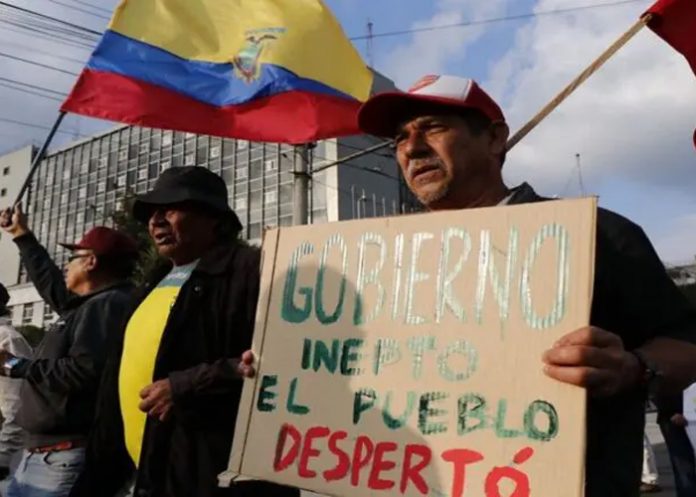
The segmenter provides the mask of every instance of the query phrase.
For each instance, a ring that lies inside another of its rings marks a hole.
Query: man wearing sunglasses
[[[59,319],[48,331],[31,359],[17,357],[8,350],[0,350],[0,375],[25,379],[21,390],[18,423],[26,432],[23,456],[5,495],[9,497],[60,497],[68,495],[83,465],[87,434],[95,414],[96,393],[105,359],[108,341],[127,315],[132,287],[129,281],[137,258],[137,246],[129,236],[106,227],[97,227],[89,231],[77,244],[60,244],[72,253],[63,271],[58,268],[30,230],[20,207],[0,212],[0,224],[18,246],[23,263],[31,280],[44,300],[57,312]]]

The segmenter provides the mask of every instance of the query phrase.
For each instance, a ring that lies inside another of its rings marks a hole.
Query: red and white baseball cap
[[[360,129],[369,134],[385,137],[394,137],[398,126],[408,119],[420,115],[460,109],[477,109],[494,122],[505,121],[504,114],[496,102],[472,79],[443,75],[427,75],[422,78],[406,92],[388,92],[375,95],[363,104],[359,111],[358,120]]]

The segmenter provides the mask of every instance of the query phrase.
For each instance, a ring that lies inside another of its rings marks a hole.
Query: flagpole
[[[643,16],[609,47],[593,62],[574,80],[528,122],[509,139],[507,143],[507,150],[510,150],[530,132],[585,81],[602,67],[606,61],[610,58],[642,29],[649,23],[653,15],[649,13]]]
[[[294,162],[293,199],[293,225],[304,225],[308,224],[309,214],[309,204],[308,197],[309,193],[310,165],[310,144],[303,144],[295,147]]]
[[[66,114],[66,112],[61,111],[49,132],[42,146],[34,157],[28,174],[16,198],[14,205],[19,205],[29,186],[35,173],[44,157],[47,150],[53,138]]]

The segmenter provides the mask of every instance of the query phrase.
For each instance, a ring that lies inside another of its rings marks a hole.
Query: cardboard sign
[[[562,335],[588,325],[593,277],[596,200],[584,199],[335,223],[273,230],[265,238],[259,310],[253,347],[258,359],[258,376],[245,384],[228,471],[219,477],[223,486],[237,479],[263,479],[334,496],[385,495],[392,496],[580,497],[583,493],[585,391],[550,379],[543,374],[542,355]]]

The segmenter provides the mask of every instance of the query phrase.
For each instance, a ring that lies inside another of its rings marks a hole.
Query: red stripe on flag
[[[654,15],[648,24],[652,30],[674,48],[685,56],[696,75],[696,0],[658,0],[647,12]]]
[[[61,110],[93,117],[149,127],[169,129],[256,141],[277,142],[298,144],[331,137],[360,134],[357,122],[357,112],[361,102],[327,95],[321,95],[298,91],[287,92],[235,106],[217,107],[203,103],[173,91],[115,74],[85,69],[80,76],[71,93],[63,104]]]

